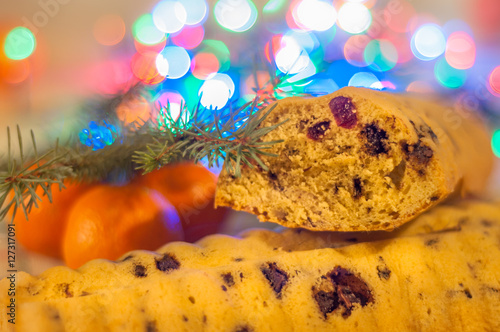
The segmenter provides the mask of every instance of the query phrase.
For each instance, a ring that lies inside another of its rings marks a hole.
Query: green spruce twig
[[[49,200],[52,201],[52,193],[51,188],[54,183],[59,184],[60,189],[64,186],[62,181],[67,176],[66,172],[55,164],[65,156],[58,154],[57,143],[54,148],[50,149],[39,157],[33,131],[31,131],[32,145],[33,151],[29,154],[30,160],[25,153],[20,129],[17,125],[17,133],[19,152],[19,158],[15,158],[12,152],[12,140],[10,128],[7,126],[7,140],[8,148],[6,165],[5,163],[0,169],[0,220],[5,218],[10,210],[12,210],[12,218],[20,208],[27,219],[33,206],[37,207],[38,203],[41,199],[37,192],[41,187],[43,195],[47,195]]]
[[[271,126],[259,128],[262,123],[275,107],[257,109],[255,102],[245,104],[240,108],[227,114],[223,111],[211,110],[212,118],[208,119],[198,107],[193,113],[192,122],[185,122],[177,120],[167,119],[166,126],[172,130],[152,132],[155,137],[154,143],[147,146],[146,151],[137,151],[133,160],[144,173],[150,172],[167,164],[180,160],[190,160],[197,162],[203,159],[207,159],[209,167],[219,165],[219,161],[223,160],[227,171],[237,177],[241,175],[241,163],[253,168],[255,164],[267,171],[267,166],[261,161],[261,156],[276,156],[267,151],[271,146],[282,141],[262,141],[262,137],[286,121]]]

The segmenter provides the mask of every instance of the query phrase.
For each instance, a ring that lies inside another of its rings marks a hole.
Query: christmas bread
[[[377,91],[361,88],[347,87],[325,96],[314,98],[286,98],[275,103],[272,111],[261,126],[268,126],[287,120],[287,122],[263,137],[263,141],[283,140],[268,151],[279,156],[262,158],[268,169],[243,167],[241,177],[237,178],[224,171],[220,174],[216,196],[216,206],[226,206],[256,214],[260,220],[273,222],[289,227],[298,227],[315,230],[351,231],[392,230],[443,200],[452,193],[478,195],[483,193],[492,165],[492,156],[488,134],[483,124],[473,112],[458,105],[454,107],[430,99]]]
[[[166,245],[157,252],[139,251],[130,252],[117,261],[93,260],[77,270],[57,266],[36,277],[21,272],[16,275],[16,325],[7,323],[10,279],[0,281],[0,331],[92,331],[248,331],[500,331],[500,206],[492,204],[470,202],[455,206],[440,205],[393,232],[373,232],[335,233],[288,229],[277,232],[266,230],[250,230],[241,239],[222,235],[209,236],[196,244],[177,242]]]

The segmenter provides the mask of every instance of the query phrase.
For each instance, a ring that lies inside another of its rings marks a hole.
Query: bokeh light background
[[[279,93],[323,95],[345,86],[358,86],[381,90],[406,91],[426,95],[433,93],[452,96],[456,107],[468,107],[484,114],[492,125],[492,150],[500,157],[500,4],[497,0],[428,1],[406,0],[271,0],[267,1],[237,0],[166,0],[137,3],[112,1],[102,6],[96,1],[80,2],[68,0],[46,0],[26,6],[10,4],[0,26],[0,113],[4,119],[45,118],[50,113],[53,127],[69,114],[79,113],[79,105],[89,98],[122,93],[139,83],[147,87],[147,97],[127,98],[117,105],[117,115],[122,124],[144,121],[157,115],[157,105],[169,105],[169,117],[178,118],[182,108],[193,109],[198,103],[207,108],[224,108],[229,104],[240,105],[260,94],[273,94],[270,83],[276,77],[280,77]],[[94,111],[82,126],[72,129],[78,133],[82,144],[97,149],[118,143],[119,124],[108,123],[104,115],[98,117]]]

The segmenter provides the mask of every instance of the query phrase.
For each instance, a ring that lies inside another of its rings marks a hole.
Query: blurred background
[[[196,103],[200,88],[211,72],[229,75],[232,98],[244,97],[249,91],[248,77],[255,61],[271,60],[278,71],[296,74],[293,81],[310,77],[309,91],[329,91],[347,85],[364,85],[401,91],[471,90],[480,103],[496,103],[500,89],[499,48],[500,42],[500,3],[495,0],[354,0],[348,1],[292,0],[233,0],[131,1],[31,0],[22,2],[10,1],[3,4],[0,14],[0,39],[3,45],[0,55],[0,114],[3,124],[17,123],[33,116],[56,121],[60,115],[72,112],[83,99],[96,95],[119,93],[138,80],[168,90],[180,91],[178,98],[188,99],[188,103]],[[189,89],[176,89],[181,85],[190,85]],[[151,59],[161,53],[162,60]]]
[[[151,118],[154,103],[169,104],[173,118],[178,117],[182,104],[192,109],[199,101],[203,107],[223,108],[230,102],[241,104],[260,94],[274,90],[290,94],[305,93],[316,95],[330,93],[343,86],[361,86],[375,89],[426,94],[433,93],[451,96],[455,107],[472,109],[487,119],[492,131],[491,149],[500,157],[500,1],[496,0],[260,0],[146,0],[142,1],[50,0],[4,2],[0,14],[0,155],[6,151],[5,127],[20,124],[24,133],[34,129],[40,147],[58,137],[79,135],[81,144],[95,150],[119,143],[112,139],[104,141],[88,136],[90,123],[105,131],[110,129],[106,124],[106,112],[97,101],[124,93],[139,83],[147,88],[147,97],[133,98],[116,106],[119,125]],[[232,220],[243,219],[228,225],[225,232],[230,233],[255,222],[254,218],[239,214],[231,216]],[[25,268],[36,273],[48,265],[25,263]],[[268,83],[276,76],[280,77],[280,85],[273,87]],[[39,256],[27,256],[25,262],[40,261]]]

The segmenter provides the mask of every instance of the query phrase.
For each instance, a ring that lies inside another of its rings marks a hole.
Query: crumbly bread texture
[[[16,325],[7,323],[9,279],[0,281],[0,331],[147,331],[254,331],[500,331],[500,206],[472,201],[455,206],[440,205],[394,232],[361,232],[345,233],[315,232],[299,229],[287,229],[277,232],[266,230],[250,230],[241,238],[218,235],[210,236],[195,244],[177,242],[166,245],[157,252],[138,251],[130,252],[118,261],[94,260],[77,270],[61,267],[52,268],[37,277],[22,273],[16,275]]]
[[[260,220],[273,222],[289,227],[298,227],[315,230],[351,231],[374,230],[393,230],[444,199],[452,193],[482,195],[493,163],[488,131],[474,113],[457,105],[450,106],[434,101],[429,97],[414,97],[360,88],[346,87],[330,95],[314,98],[287,98],[277,102],[274,109],[261,126],[269,126],[288,119],[288,121],[264,137],[264,141],[285,140],[268,151],[279,157],[262,157],[269,169],[243,167],[241,178],[235,178],[224,171],[220,174],[216,196],[216,206],[226,206],[256,214]]]

